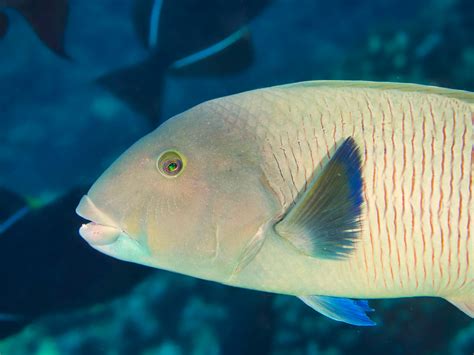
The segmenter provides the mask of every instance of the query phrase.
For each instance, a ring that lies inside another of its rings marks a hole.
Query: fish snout
[[[118,228],[116,223],[96,206],[88,195],[84,195],[76,209],[76,213],[80,216],[92,222],[84,224],[79,228],[79,234],[91,245],[96,246],[107,245],[113,243],[118,240],[123,231],[119,228]]]

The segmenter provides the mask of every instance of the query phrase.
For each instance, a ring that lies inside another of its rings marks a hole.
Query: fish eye
[[[157,168],[162,175],[166,177],[175,177],[179,175],[182,171],[184,167],[183,159],[180,154],[175,151],[166,151],[160,155],[157,161]]]

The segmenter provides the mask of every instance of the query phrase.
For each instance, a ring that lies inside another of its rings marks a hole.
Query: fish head
[[[262,184],[260,155],[256,146],[240,126],[227,116],[231,114],[215,108],[207,102],[169,120],[136,143],[112,164],[95,183],[81,201],[76,212],[92,222],[81,227],[80,234],[96,249],[116,258],[212,280],[222,281],[232,273],[250,242],[272,215],[273,202]]]

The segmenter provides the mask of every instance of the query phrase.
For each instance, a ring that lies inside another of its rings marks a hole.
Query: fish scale
[[[353,255],[345,261],[323,261],[306,258],[297,261],[278,254],[271,256],[263,252],[256,264],[265,265],[266,274],[255,273],[254,267],[248,267],[258,278],[258,283],[272,283],[272,289],[292,288],[295,294],[315,292],[322,285],[327,294],[346,294],[349,288],[354,297],[391,297],[407,295],[449,295],[461,288],[472,287],[472,270],[469,266],[469,255],[474,249],[469,241],[469,222],[472,209],[472,161],[472,109],[468,104],[452,98],[437,95],[393,90],[361,89],[335,89],[302,88],[291,91],[284,88],[260,91],[258,98],[259,106],[242,109],[253,113],[239,118],[258,116],[259,123],[256,138],[266,156],[264,171],[280,204],[283,212],[304,188],[308,179],[307,173],[316,166],[315,175],[323,167],[337,144],[348,136],[353,135],[362,152],[362,165],[364,205],[362,216],[362,231],[360,240]],[[274,260],[289,260],[281,269],[266,258]],[[339,275],[339,279],[352,280],[341,284],[334,282],[334,275]],[[241,96],[237,105],[246,106],[246,98]],[[324,281],[321,274],[329,275]]]

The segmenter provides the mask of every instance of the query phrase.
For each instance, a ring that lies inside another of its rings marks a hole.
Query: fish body
[[[474,243],[470,230],[473,209],[472,198],[472,123],[474,112],[472,104],[447,97],[423,93],[371,88],[330,88],[323,85],[319,88],[308,86],[276,89],[261,93],[259,110],[251,115],[261,118],[257,127],[259,147],[266,154],[264,172],[278,199],[278,205],[282,214],[305,187],[311,173],[320,169],[329,158],[334,147],[347,136],[352,136],[362,151],[362,179],[364,183],[364,206],[361,219],[362,225],[361,238],[353,256],[344,261],[322,261],[311,258],[301,258],[274,239],[273,247],[263,248],[256,259],[274,258],[280,248],[284,250],[274,267],[258,269],[258,265],[268,265],[266,261],[255,262],[256,270],[247,269],[253,278],[238,274],[241,279],[256,279],[253,287],[266,284],[265,280],[272,280],[270,287],[275,291],[295,294],[314,293],[319,288],[327,289],[328,294],[358,297],[395,297],[420,295],[447,295],[459,289],[472,289],[474,272],[470,263],[474,250]],[[251,100],[242,98],[241,105]]]
[[[126,153],[101,177],[78,207],[78,213],[97,223],[81,228],[81,234],[95,247],[89,228],[94,227],[99,237],[101,224],[116,228],[117,234],[98,249],[113,256],[236,286],[297,296],[324,315],[353,324],[372,325],[363,316],[370,310],[365,302],[345,299],[433,296],[446,298],[472,317],[474,309],[474,270],[472,263],[474,244],[471,228],[473,208],[472,196],[474,95],[467,92],[405,84],[328,81],[303,83],[257,90],[206,102],[172,119],[140,141]],[[178,177],[161,179],[157,172],[159,151],[174,148],[186,162]],[[349,308],[363,317],[357,320],[343,312]],[[147,186],[145,193],[131,186]],[[155,171],[151,172],[150,163],[155,161]]]

